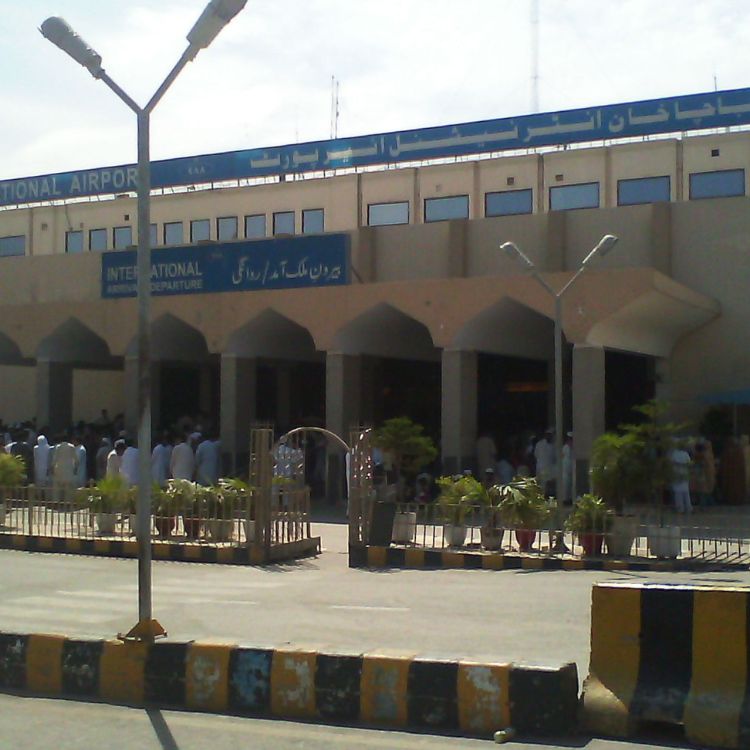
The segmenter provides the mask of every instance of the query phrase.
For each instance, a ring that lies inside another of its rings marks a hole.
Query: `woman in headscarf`
[[[48,485],[50,447],[46,437],[41,434],[37,439],[37,444],[34,448],[34,482],[39,487],[44,487]]]

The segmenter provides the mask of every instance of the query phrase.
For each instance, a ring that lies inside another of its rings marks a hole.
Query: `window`
[[[744,169],[736,169],[690,174],[690,199],[696,199],[737,196],[745,196],[745,174]]]
[[[149,239],[150,247],[156,246],[158,241],[158,228],[156,223],[151,223],[149,230]]]
[[[368,226],[374,226],[409,224],[409,202],[394,202],[392,203],[377,203],[368,205]]]
[[[468,195],[440,198],[431,198],[425,200],[425,222],[429,222],[454,219],[461,219],[468,218],[469,212],[469,199]]]
[[[83,252],[83,233],[80,229],[75,231],[70,231],[66,232],[65,241],[65,253],[79,253]]]
[[[264,238],[266,235],[266,217],[263,213],[258,215],[251,215],[245,216],[245,238],[249,239],[260,238]]]
[[[190,222],[190,241],[194,243],[207,240],[210,240],[210,219],[204,219],[202,220],[194,220]]]
[[[496,216],[532,213],[533,208],[532,204],[533,194],[531,189],[485,193],[485,216],[489,217]]]
[[[550,210],[568,210],[586,208],[595,208],[599,206],[599,183],[586,183],[582,184],[569,185],[554,187],[550,187]]]
[[[286,234],[294,234],[295,228],[295,219],[294,212],[290,211],[285,212],[277,212],[273,214],[273,235]]]
[[[113,231],[113,244],[115,250],[124,249],[133,244],[132,237],[132,228],[128,225],[123,227],[115,227]]]
[[[182,244],[184,241],[183,228],[183,222],[168,222],[164,224],[163,236],[164,236],[164,245],[171,245]]]
[[[107,251],[107,229],[93,229],[89,231],[89,249],[92,251]]]
[[[25,254],[25,235],[20,235],[18,236],[12,236],[0,237],[0,257],[23,255]]]
[[[636,179],[624,179],[618,181],[618,205],[628,205],[643,204],[670,200],[670,176],[661,176]]]
[[[234,240],[238,238],[238,221],[237,217],[221,217],[217,219],[217,239],[221,241]]]
[[[324,230],[324,209],[308,209],[302,211],[302,230],[303,234],[309,234],[322,233]]]

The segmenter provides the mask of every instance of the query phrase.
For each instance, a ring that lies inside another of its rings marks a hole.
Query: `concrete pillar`
[[[245,473],[247,469],[247,459],[249,455],[250,427],[256,418],[257,382],[257,359],[239,357],[233,354],[222,354],[220,368],[220,430],[224,473]]]
[[[290,362],[279,362],[276,367],[276,417],[275,422],[279,432],[285,432],[295,426],[291,424],[292,398],[292,367]]]
[[[124,367],[125,411],[124,418],[125,422],[124,427],[127,434],[133,439],[137,438],[139,417],[138,410],[138,377],[137,368],[138,360],[134,357],[126,357]],[[152,432],[167,426],[162,424],[161,417],[161,362],[151,362],[151,414]]]
[[[37,389],[37,423],[38,427],[48,426],[52,434],[66,429],[72,424],[72,403],[73,369],[71,364],[41,360],[36,365]]]
[[[326,427],[347,441],[350,427],[360,423],[362,417],[361,408],[362,356],[344,354],[340,352],[328,352],[326,356]],[[327,482],[327,498],[330,503],[336,503],[343,497],[345,477],[344,457],[340,449],[332,447],[329,443]]]
[[[573,348],[572,399],[573,417],[574,449],[576,460],[576,487],[579,494],[588,490],[588,471],[591,448],[595,439],[605,431],[605,350],[601,347],[575,344]]]
[[[476,456],[478,386],[478,361],[476,352],[445,349],[442,353],[442,400],[441,423],[443,473],[453,474],[467,468],[475,469]]]

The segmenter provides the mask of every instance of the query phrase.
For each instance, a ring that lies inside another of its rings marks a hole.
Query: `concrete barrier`
[[[197,711],[349,723],[485,736],[512,726],[519,734],[564,736],[575,729],[579,683],[574,663],[557,668],[534,668],[515,665],[432,660],[374,654],[354,655],[328,654],[305,650],[271,650],[205,643],[158,642],[154,644],[70,639],[62,636],[0,633],[0,689],[30,692],[46,696],[60,695],[126,705],[189,709]]]
[[[582,727],[595,734],[622,737],[634,737],[644,722],[661,722],[683,726],[686,738],[696,744],[733,748],[750,747],[750,695],[748,634],[750,630],[749,589],[647,584],[596,584],[592,594],[591,655],[589,675],[584,683],[582,702]]]

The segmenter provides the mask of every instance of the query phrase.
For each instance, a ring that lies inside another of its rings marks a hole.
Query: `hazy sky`
[[[330,130],[331,74],[340,80],[339,136],[346,136],[523,114],[531,110],[531,45],[530,0],[249,0],[246,9],[185,69],[152,116],[152,159],[329,138]],[[37,29],[47,16],[60,15],[101,54],[106,71],[141,105],[147,100],[185,48],[185,36],[205,5],[205,0],[0,0],[0,130],[2,137],[0,179],[135,162],[135,117],[107,88],[41,36]],[[734,0],[540,0],[540,111],[546,111],[707,91],[714,89],[714,75],[721,90],[749,86],[747,51],[750,47],[750,1]]]

